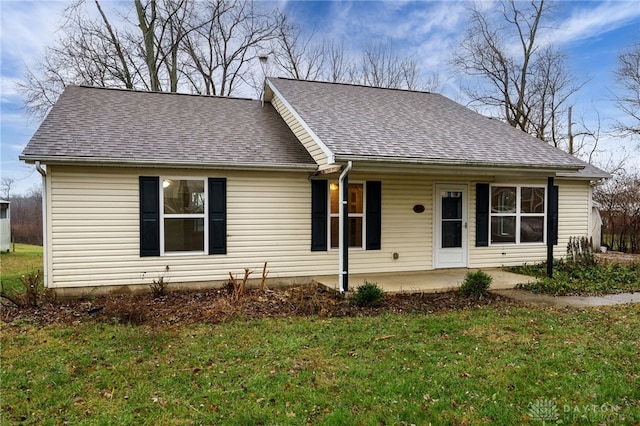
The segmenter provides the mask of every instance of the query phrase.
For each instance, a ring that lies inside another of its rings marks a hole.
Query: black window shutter
[[[139,182],[140,204],[140,257],[153,256],[160,256],[160,222],[159,177],[139,176]]]
[[[485,183],[476,183],[476,247],[485,247],[489,245],[489,214],[490,192],[490,185]]]
[[[366,181],[366,250],[381,250],[381,181]]]
[[[226,178],[208,178],[208,198],[209,244],[209,254],[227,254],[227,244],[226,240],[227,234],[226,226],[227,218]]]
[[[328,195],[327,188],[328,188],[326,180],[311,180],[311,209],[312,213],[311,222],[311,251],[327,251],[327,224],[328,210],[327,201]]]
[[[549,236],[551,240],[552,245],[558,245],[558,221],[559,199],[559,191],[558,186],[552,184],[549,188],[549,214],[548,219],[549,221],[548,226],[550,227],[549,232]]]

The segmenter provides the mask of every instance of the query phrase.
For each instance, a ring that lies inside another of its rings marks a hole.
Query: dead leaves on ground
[[[115,295],[93,298],[89,300],[74,300],[49,303],[33,308],[19,310],[0,306],[0,319],[8,323],[16,321],[44,325],[48,324],[93,321],[115,322],[124,324],[161,326],[200,323],[218,323],[237,318],[251,319],[316,315],[322,317],[337,317],[371,315],[387,313],[429,313],[509,302],[497,296],[489,296],[480,302],[476,301],[471,302],[456,292],[427,294],[415,293],[387,294],[381,307],[355,307],[343,296],[320,285],[303,285],[301,286],[268,290],[249,289],[238,299],[224,289],[215,289],[193,292],[173,292],[161,297],[155,297],[151,294],[133,295]],[[392,339],[394,335],[380,336],[375,340]]]

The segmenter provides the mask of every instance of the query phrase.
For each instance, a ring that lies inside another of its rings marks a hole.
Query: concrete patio
[[[443,269],[428,271],[393,273],[349,274],[349,290],[352,290],[366,281],[378,284],[386,293],[400,293],[404,292],[411,293],[418,292],[429,293],[450,291],[458,288],[463,281],[467,272],[473,272],[477,269],[455,268],[457,269]],[[491,290],[513,289],[517,284],[522,283],[534,282],[535,278],[528,276],[507,272],[499,268],[481,269],[492,277]],[[315,281],[329,288],[338,290],[338,274],[326,276],[314,276]]]

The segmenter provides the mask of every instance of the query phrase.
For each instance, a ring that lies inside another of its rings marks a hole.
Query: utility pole
[[[568,130],[569,150],[569,154],[573,155],[574,153],[573,141],[572,126],[572,106],[568,106]]]

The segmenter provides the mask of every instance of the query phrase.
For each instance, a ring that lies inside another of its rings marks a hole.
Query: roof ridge
[[[259,99],[256,99],[244,97],[224,96],[218,95],[211,95],[194,93],[174,92],[159,91],[155,91],[136,89],[132,89],[116,87],[112,87],[94,86],[81,84],[79,85],[70,85],[66,87],[77,87],[87,89],[91,89],[113,91],[127,92],[131,93],[150,94],[170,95],[185,96],[189,96],[207,98],[212,98],[227,99],[238,100],[259,101]]]
[[[439,93],[434,92],[411,89],[394,88],[377,86],[372,86],[363,84],[353,83],[334,82],[328,81],[318,80],[298,79],[286,77],[266,77],[269,79],[273,79],[293,81],[300,82],[315,83],[331,85],[342,86],[357,87],[373,89],[388,90],[409,93],[427,94],[434,95],[439,95]]]

